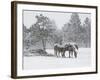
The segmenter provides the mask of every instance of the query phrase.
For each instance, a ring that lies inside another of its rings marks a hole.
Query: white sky
[[[25,26],[28,28],[33,24],[37,21],[36,20],[35,16],[38,15],[43,14],[43,15],[48,17],[52,20],[54,20],[59,30],[60,29],[61,29],[65,23],[69,22],[70,18],[72,13],[70,12],[62,13],[64,12],[51,12],[37,11],[24,11],[23,14],[23,18],[24,22],[23,20]],[[79,13],[79,17],[80,17],[82,24],[87,16],[90,20],[91,17],[91,14],[81,13]]]

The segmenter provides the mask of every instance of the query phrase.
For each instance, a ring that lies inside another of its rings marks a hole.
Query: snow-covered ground
[[[76,58],[72,57],[74,58],[68,58],[68,52],[66,52],[66,58],[64,58],[53,56],[27,56],[29,57],[25,56],[24,59],[24,64],[23,62],[24,66],[24,69],[48,69],[61,68],[74,67],[74,68],[77,67],[87,67],[91,66],[91,48],[80,48],[78,53],[78,57]],[[47,49],[47,52],[50,54],[54,54],[54,53],[53,49]]]

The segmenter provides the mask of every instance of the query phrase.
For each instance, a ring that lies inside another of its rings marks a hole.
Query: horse
[[[57,57],[61,56],[60,55],[61,53],[62,58],[64,53],[65,47],[58,44],[57,43],[54,47],[54,52]]]
[[[69,51],[69,58],[71,58],[71,54],[73,57],[73,52],[76,59],[77,57],[78,49],[78,45],[76,44],[69,44],[71,43],[65,45],[65,51],[63,55],[65,56],[65,52],[68,51]]]
[[[63,47],[62,47],[58,44],[57,43],[54,47],[54,50],[55,56],[59,57],[61,53],[62,56],[63,52]]]

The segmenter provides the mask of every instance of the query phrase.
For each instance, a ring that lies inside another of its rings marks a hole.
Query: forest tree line
[[[87,16],[85,19],[83,23],[81,23],[81,19],[79,18],[79,14],[77,13],[72,13],[70,18],[69,22],[68,22],[63,25],[61,30],[57,28],[57,26],[54,20],[52,20],[47,16],[42,15],[44,14],[36,15],[35,18],[37,19],[36,23],[33,24],[29,27],[31,28],[27,28],[23,23],[23,40],[24,48],[28,49],[29,48],[33,46],[35,47],[37,44],[39,49],[40,46],[43,50],[47,50],[45,49],[51,46],[52,48],[56,42],[57,43],[59,44],[60,42],[65,43],[72,42],[77,43],[79,47],[91,47],[91,22],[89,18]]]

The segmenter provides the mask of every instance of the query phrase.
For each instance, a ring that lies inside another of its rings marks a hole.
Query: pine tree
[[[48,38],[49,40],[51,35],[52,35],[56,28],[55,22],[50,20],[48,17],[44,16],[41,14],[40,15],[36,15],[35,17],[37,20],[35,24],[31,27],[31,31],[33,38],[35,36],[37,41],[35,41],[35,43],[41,41],[43,48],[44,52],[46,49],[46,44],[48,40]]]

